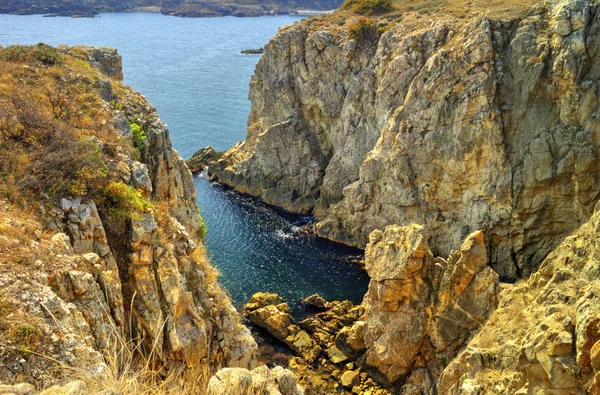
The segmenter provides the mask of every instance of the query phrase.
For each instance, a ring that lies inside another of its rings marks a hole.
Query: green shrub
[[[203,218],[199,209],[199,215],[200,213],[199,219],[199,223],[200,227],[198,231],[197,230],[197,235],[200,240],[204,240],[208,230],[207,227],[206,223]]]
[[[123,108],[122,104],[117,101],[113,100],[111,100],[110,103],[111,108],[114,110],[121,111]],[[139,127],[137,124],[135,125]]]
[[[34,55],[37,60],[42,63],[46,65],[54,65],[60,63],[61,58],[59,54],[55,48],[42,43],[40,43],[35,46]]]
[[[366,40],[373,39],[377,38],[378,31],[376,26],[374,22],[369,18],[364,17],[360,17],[354,22],[350,25],[349,30],[349,36],[351,39],[362,40]]]
[[[109,182],[103,189],[103,197],[102,201],[103,205],[107,210],[110,217],[114,220],[119,220],[134,219],[139,220],[143,219],[143,213],[154,209],[154,206],[150,203],[142,196],[141,192],[120,181],[118,182]]]
[[[136,123],[130,123],[130,127],[133,135],[133,141],[134,147],[140,151],[141,152],[143,151],[146,145],[147,141],[147,136],[141,126]]]
[[[358,14],[367,16],[379,14],[387,12],[393,9],[392,2],[391,0],[347,0],[342,4],[341,9],[346,10],[350,10]]]
[[[2,59],[13,62],[31,62],[35,60],[45,65],[50,66],[61,63],[61,56],[55,48],[42,43],[40,43],[34,46],[29,46],[15,45],[7,47],[2,53]]]

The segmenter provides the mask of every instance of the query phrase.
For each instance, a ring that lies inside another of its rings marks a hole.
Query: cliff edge
[[[483,230],[490,263],[504,281],[528,276],[561,241],[590,217],[599,194],[598,139],[599,26],[597,1],[532,1],[509,5],[494,1],[463,7],[456,2],[406,5],[366,18],[344,10],[282,28],[267,45],[250,84],[251,109],[246,140],[209,163],[209,170],[218,181],[292,211],[316,215],[316,231],[323,237],[364,248],[372,231],[391,225],[423,224],[428,230],[430,247],[435,254],[446,255],[472,231]]]
[[[255,367],[256,344],[217,280],[217,271],[210,266],[202,242],[202,229],[192,176],[170,142],[168,129],[160,120],[155,110],[143,97],[104,74],[121,76],[120,57],[114,50],[72,47],[57,49],[40,44],[32,47],[14,46],[0,49],[1,88],[0,104],[0,384],[28,382],[40,389],[78,377],[91,394],[107,388],[143,393],[166,384],[190,394],[207,387],[209,376],[222,367]]]

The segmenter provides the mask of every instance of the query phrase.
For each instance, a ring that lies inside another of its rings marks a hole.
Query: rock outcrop
[[[365,39],[348,40],[332,21],[329,27],[309,21],[283,28],[268,44],[252,78],[249,95],[252,104],[246,141],[233,147],[208,169],[222,182],[292,211],[314,213],[319,220],[315,229],[322,236],[364,248],[372,231],[394,224],[420,223],[428,228],[430,249],[437,255],[445,256],[471,232],[482,229],[491,265],[504,280],[530,275],[558,242],[588,219],[600,192],[597,131],[599,18],[597,2],[586,0],[552,2],[541,1],[528,11],[501,18],[478,16],[467,22],[434,16],[431,25],[420,24],[417,29],[408,17],[382,35],[376,44]]]
[[[289,307],[279,295],[275,294],[261,293],[256,293],[244,307],[244,315],[253,323],[266,330],[277,339],[283,342],[309,363],[314,363],[322,350],[312,338],[307,333],[294,323]]]
[[[473,334],[485,321],[496,305],[498,276],[489,266],[482,232],[475,232],[468,237],[458,251],[452,251],[448,259],[434,258],[427,243],[428,236],[423,227],[414,225],[404,227],[390,226],[384,232],[376,231],[372,233],[365,257],[367,269],[371,278],[369,289],[363,301],[364,315],[349,330],[349,336],[340,334],[351,347],[353,353],[357,352],[356,348],[365,348],[364,354],[358,359],[358,364],[380,382],[388,386],[402,384],[405,391],[414,388],[425,391],[435,382],[447,362],[453,358]],[[364,345],[356,341],[348,342],[360,332]]]
[[[216,270],[210,266],[202,241],[197,235],[201,228],[192,175],[171,145],[168,129],[160,120],[154,108],[140,95],[101,74],[120,74],[120,63],[114,50],[64,47],[57,56],[65,57],[53,73],[64,71],[60,94],[70,95],[69,89],[85,89],[87,100],[96,100],[94,108],[98,126],[90,131],[85,121],[86,106],[75,119],[61,113],[52,120],[62,127],[53,131],[75,139],[83,139],[82,148],[63,155],[67,174],[83,175],[68,190],[80,197],[39,195],[24,189],[20,198],[36,209],[21,213],[12,201],[0,199],[0,285],[0,382],[13,383],[28,381],[45,388],[69,376],[69,369],[81,371],[82,380],[101,381],[112,374],[119,374],[125,361],[120,349],[130,347],[129,353],[147,355],[149,366],[160,366],[160,376],[195,374],[203,369],[208,376],[223,367],[255,368],[257,346],[226,293],[218,283]],[[109,53],[113,60],[90,62],[99,72],[73,60],[81,53]],[[35,155],[36,144],[22,148],[22,139],[15,143],[3,134],[0,144]],[[21,125],[33,142],[37,138],[36,117]],[[36,80],[44,77],[45,67],[35,64],[38,71],[21,78]],[[3,189],[13,170],[3,162],[0,166],[4,178]],[[1,96],[9,111],[20,104]],[[79,127],[77,134],[67,134],[73,124]],[[55,177],[56,169],[51,168],[46,177]],[[144,132],[132,133],[131,124]],[[11,119],[1,113],[3,125]],[[53,188],[64,180],[53,179]]]
[[[251,371],[240,368],[226,368],[218,371],[211,379],[208,386],[208,395],[228,395],[232,394],[249,395],[304,395],[304,390],[296,382],[296,378],[292,372],[279,366],[272,369],[262,366]]]
[[[544,260],[539,270],[527,280],[513,285],[505,285],[500,293],[499,306],[479,332],[453,362],[445,369],[437,386],[437,394],[485,393],[492,392],[497,394],[536,393],[571,394],[600,393],[598,354],[600,335],[600,316],[598,271],[600,267],[599,251],[600,213],[597,209],[589,221],[573,235],[567,238]]]

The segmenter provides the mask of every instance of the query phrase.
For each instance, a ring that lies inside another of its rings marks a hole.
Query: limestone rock
[[[369,372],[381,383],[393,385],[410,374],[418,367],[424,367],[429,372],[434,374],[439,371],[440,365],[454,356],[495,307],[498,277],[487,265],[487,255],[482,232],[475,232],[468,237],[458,251],[453,251],[447,260],[433,257],[428,244],[428,234],[422,226],[411,225],[406,227],[390,226],[383,232],[373,231],[366,252],[366,267],[371,278],[368,292],[364,299],[365,314],[361,319],[364,323],[364,346],[366,350],[359,360],[359,364]]]
[[[309,305],[318,309],[327,309],[329,306],[328,302],[319,295],[317,294],[313,294],[304,299],[303,298],[303,302]]]
[[[194,174],[199,172],[203,170],[205,166],[209,166],[217,161],[220,155],[210,146],[199,150],[192,155],[192,157],[186,160],[186,164],[190,171]]]
[[[350,370],[343,373],[340,380],[342,385],[347,388],[351,388],[357,384],[358,384],[359,380],[359,372]]]
[[[252,394],[261,395],[304,395],[304,390],[296,382],[296,378],[292,372],[281,367],[276,367],[271,370],[265,366],[261,366],[251,371],[240,368],[227,368],[219,370],[209,381],[208,390],[208,395]]]
[[[244,307],[244,316],[253,323],[262,328],[267,330],[273,336],[282,341],[297,353],[309,362],[314,362],[322,350],[315,341],[303,330],[295,324],[292,316],[291,316],[289,307],[279,295],[267,293],[256,293]]]
[[[483,393],[492,391],[499,394],[520,393],[540,393],[573,394],[596,393],[600,390],[598,379],[598,350],[600,313],[599,304],[600,287],[598,277],[600,266],[598,256],[600,245],[597,236],[600,232],[600,214],[596,210],[590,219],[574,235],[567,238],[544,261],[537,272],[533,274],[527,282],[504,286],[499,298],[499,306],[466,347],[444,370],[437,385],[438,394],[462,394],[470,388],[476,388]]]
[[[267,45],[250,84],[251,109],[246,140],[227,151],[209,170],[219,181],[293,211],[313,213],[317,218],[316,230],[321,236],[365,248],[370,232],[391,225],[417,223],[426,226],[430,236],[429,245],[436,255],[446,256],[471,232],[484,229],[491,265],[504,280],[530,275],[559,241],[587,220],[600,194],[596,109],[598,101],[599,16],[596,3],[589,0],[563,0],[540,4],[512,20],[497,20],[478,15],[467,22],[433,21],[431,26],[414,30],[402,21],[380,37],[377,45],[359,46],[356,41],[319,29],[306,22],[283,28]]]

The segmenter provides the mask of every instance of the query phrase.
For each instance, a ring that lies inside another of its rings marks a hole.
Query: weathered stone
[[[322,236],[361,247],[366,246],[370,232],[391,225],[423,224],[428,230],[430,247],[437,255],[446,256],[472,231],[483,229],[491,266],[504,279],[512,280],[531,274],[554,247],[588,218],[600,194],[596,109],[598,101],[598,16],[595,3],[588,0],[565,0],[539,4],[510,22],[478,16],[466,22],[435,21],[416,30],[402,22],[381,36],[376,45],[359,46],[355,40],[318,30],[307,22],[283,28],[268,44],[252,78],[249,96],[252,104],[246,141],[231,148],[208,171],[222,182],[293,211],[313,213],[317,218],[316,230]]]
[[[434,259],[427,242],[428,236],[424,228],[415,224],[405,227],[389,226],[384,232],[374,231],[370,237],[370,242],[365,253],[367,269],[371,278],[368,292],[364,299],[365,313],[363,317],[365,353],[359,358],[359,364],[367,370],[379,381],[391,386],[413,371],[415,363],[427,364],[431,370],[436,371],[437,365],[454,357],[472,333],[491,312],[495,307],[498,277],[487,265],[487,256],[482,232],[475,232],[466,239],[459,251],[453,251],[448,259]]]
[[[256,293],[244,307],[244,315],[253,323],[266,330],[273,336],[282,341],[298,354],[304,358],[309,362],[313,363],[321,352],[319,345],[311,338],[309,334],[296,325],[291,315],[289,307],[278,294]]]
[[[264,395],[304,395],[304,390],[296,382],[296,378],[292,372],[281,367],[276,367],[270,370],[265,366],[261,366],[251,371],[240,368],[227,368],[219,370],[210,380],[208,386],[208,395],[228,395],[233,394]]]
[[[319,309],[327,309],[329,306],[328,302],[319,295],[317,294],[313,294],[304,299],[303,300],[303,301],[311,306],[312,306]]]
[[[354,371],[350,370],[343,373],[340,379],[341,385],[347,388],[351,388],[357,384],[358,384],[360,380],[358,371]]]

